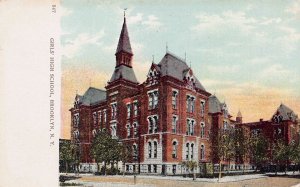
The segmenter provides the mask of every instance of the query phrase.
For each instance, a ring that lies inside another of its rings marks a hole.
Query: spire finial
[[[127,8],[124,8],[124,20],[126,17],[126,12]]]
[[[185,63],[186,61],[186,51],[185,53]]]
[[[192,62],[190,60],[190,68],[192,68]]]
[[[152,63],[154,63],[154,55],[152,55]]]
[[[78,95],[78,90],[76,90],[76,95]]]

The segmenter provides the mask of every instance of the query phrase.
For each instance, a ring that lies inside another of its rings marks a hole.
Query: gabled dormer
[[[189,68],[183,71],[183,80],[186,84],[186,86],[189,90],[190,89],[194,90],[195,88],[195,80],[192,69],[190,68]]]
[[[294,122],[298,119],[298,115],[295,114],[293,110],[290,109],[290,108],[283,104],[281,104],[273,115],[271,120],[275,123],[280,123],[284,121],[290,121]]]
[[[159,66],[153,63],[152,64],[149,71],[147,75],[147,79],[146,81],[147,85],[154,85],[158,83],[159,82],[160,72]]]

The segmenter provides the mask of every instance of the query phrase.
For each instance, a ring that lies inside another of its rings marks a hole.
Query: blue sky
[[[62,84],[66,86],[63,94],[65,105],[70,106],[76,89],[81,95],[89,85],[102,88],[109,79],[115,65],[115,52],[123,20],[123,9],[127,7],[126,16],[130,39],[134,55],[133,66],[139,81],[144,82],[154,54],[154,60],[157,64],[165,53],[167,42],[169,51],[183,58],[186,52],[187,63],[191,63],[194,72],[200,81],[209,92],[215,93],[222,101],[226,100],[234,116],[240,108],[247,121],[254,121],[261,117],[268,118],[282,101],[299,113],[300,93],[300,31],[300,1],[200,1],[154,1],[149,2],[125,1],[121,3],[104,1],[71,1],[63,0],[62,5],[61,38],[63,53],[62,61],[63,77]]]

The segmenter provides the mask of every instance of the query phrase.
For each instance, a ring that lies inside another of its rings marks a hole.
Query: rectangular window
[[[127,137],[130,137],[130,125],[128,123],[126,127],[127,129]]]
[[[131,105],[129,104],[127,104],[127,119],[129,119],[131,115]]]
[[[101,125],[102,120],[101,111],[98,111],[98,124]]]
[[[200,111],[201,117],[204,117],[205,109],[205,101],[201,101],[200,106]]]
[[[149,93],[148,96],[148,109],[153,109],[153,93]]]
[[[202,138],[204,138],[205,132],[205,127],[204,123],[201,123],[201,127],[200,136]]]
[[[134,102],[133,106],[134,108],[134,116],[137,116],[138,114],[138,102]]]
[[[175,133],[176,133],[177,129],[177,116],[173,116],[172,121],[172,132]]]
[[[153,108],[157,108],[158,102],[158,91],[155,91],[154,94],[154,104]]]
[[[93,124],[96,125],[97,123],[97,113],[95,112],[94,111],[92,117],[93,115]]]
[[[116,119],[117,113],[117,104],[115,103],[111,105],[111,118],[112,120]]]
[[[172,108],[175,109],[177,108],[177,99],[178,91],[173,90],[172,93]]]
[[[106,110],[107,109],[103,110],[103,113],[104,123],[108,122],[107,121],[107,115]]]

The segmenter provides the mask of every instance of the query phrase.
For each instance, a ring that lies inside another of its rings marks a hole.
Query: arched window
[[[133,124],[133,135],[136,136],[138,132],[138,128],[137,130],[138,126],[136,122]]]
[[[138,148],[136,144],[133,144],[133,160],[137,160],[138,154]]]
[[[157,143],[158,142],[154,141],[154,158],[157,158]]]
[[[200,136],[202,138],[204,138],[205,134],[205,127],[204,123],[201,123],[201,127]]]
[[[127,133],[127,137],[130,137],[130,130],[131,132],[130,124],[128,124],[126,125]]]
[[[194,157],[194,144],[192,142],[191,147],[191,159],[195,158]]]
[[[152,118],[150,117],[148,117],[149,129],[149,134],[153,133],[153,123],[154,123]]]
[[[190,159],[189,158],[189,143],[187,143],[186,146],[186,160]]]
[[[172,158],[177,158],[177,153],[178,145],[176,141],[173,141],[173,147],[172,154]]]
[[[148,158],[151,158],[152,152],[152,143],[150,142],[148,142]]]
[[[153,129],[154,133],[157,133],[158,131],[158,118],[159,117],[155,116],[153,118]]]
[[[200,148],[200,158],[202,161],[205,157],[205,148],[203,144],[202,144]]]

